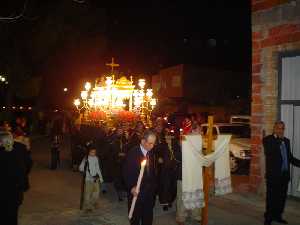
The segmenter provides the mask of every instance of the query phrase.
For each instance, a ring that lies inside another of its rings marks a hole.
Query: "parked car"
[[[232,173],[240,173],[245,174],[249,173],[250,163],[251,158],[250,137],[250,126],[246,124],[228,123],[217,123],[219,124],[214,124],[213,129],[213,135],[226,134],[231,134],[232,136],[230,143],[230,164]],[[201,124],[201,133],[206,135],[208,124]]]

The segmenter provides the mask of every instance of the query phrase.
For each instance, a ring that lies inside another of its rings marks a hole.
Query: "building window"
[[[178,76],[172,76],[172,78],[171,83],[172,87],[181,87],[181,76],[177,75]]]

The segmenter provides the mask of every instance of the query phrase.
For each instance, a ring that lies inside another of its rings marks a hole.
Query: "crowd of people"
[[[149,206],[146,210],[146,221],[141,224],[152,224],[152,217],[148,213],[152,212],[153,203],[160,204],[163,210],[168,210],[174,203],[178,194],[180,196],[180,190],[181,175],[181,155],[180,132],[199,132],[199,123],[197,126],[191,119],[185,118],[182,123],[185,130],[180,129],[180,127],[169,127],[166,118],[158,117],[154,122],[152,127],[146,128],[142,121],[138,121],[133,124],[126,122],[119,123],[114,127],[108,127],[104,124],[100,123],[94,124],[74,124],[71,130],[71,143],[72,167],[74,171],[81,171],[85,176],[85,187],[82,194],[84,195],[83,208],[86,212],[92,211],[96,206],[98,192],[107,193],[107,183],[112,183],[117,194],[116,199],[122,202],[126,197],[130,206],[133,195],[132,192],[133,184],[136,180],[137,173],[140,167],[136,164],[141,162],[142,158],[147,156],[141,154],[140,148],[144,148],[151,152],[149,162],[151,165],[149,183],[149,187],[146,187],[145,193],[151,193],[151,202],[148,195],[147,201],[142,203],[143,207]],[[188,214],[181,201],[176,202],[178,224],[184,224]],[[142,220],[142,212],[133,214],[132,224],[140,224],[135,220]],[[198,221],[200,220],[200,209],[196,209],[192,214],[192,218]],[[145,194],[141,188],[139,200],[144,198],[140,197]],[[153,146],[147,146],[148,142],[148,138],[150,138]],[[138,201],[136,209],[140,207]],[[134,156],[130,155],[135,152]],[[137,165],[134,169],[133,165]]]
[[[181,121],[181,125],[174,129],[168,130],[164,119],[158,118],[150,129],[146,129],[142,122],[138,121],[134,129],[131,129],[128,123],[119,124],[113,131],[106,130],[105,127],[93,127],[95,136],[85,131],[89,129],[83,127],[83,133],[89,137],[95,137],[93,141],[96,145],[90,148],[96,150],[93,154],[98,156],[99,176],[99,185],[105,193],[105,182],[113,182],[120,202],[122,200],[125,192],[128,200],[128,211],[129,211],[134,198],[137,197],[132,217],[130,221],[131,225],[150,225],[153,221],[153,208],[155,204],[160,204],[164,210],[168,210],[176,200],[176,221],[178,225],[184,225],[188,217],[199,223],[201,220],[201,208],[196,208],[192,210],[187,210],[184,205],[182,199],[182,159],[181,134],[200,134],[199,123],[195,119],[186,117]],[[272,135],[266,136],[263,140],[266,158],[266,176],[267,186],[265,224],[269,225],[274,221],[285,224],[288,222],[282,218],[287,194],[287,189],[290,177],[289,165],[292,164],[299,167],[300,161],[293,157],[288,139],[284,137],[284,123],[280,121],[274,124],[274,131]],[[137,183],[141,166],[141,161],[147,158],[147,164],[141,186],[137,188]],[[79,156],[76,147],[79,141],[85,139],[79,138],[82,127],[77,126],[76,131],[78,136],[74,137],[73,154],[74,159]],[[171,139],[168,139],[169,134],[172,134]],[[103,132],[96,131],[98,128]],[[72,160],[78,162],[81,160]],[[81,171],[83,171],[81,164]]]
[[[96,149],[96,153],[99,159],[101,172],[103,176],[104,186],[101,191],[105,192],[105,183],[109,183],[113,182],[117,192],[119,201],[123,201],[125,188],[122,176],[122,167],[129,151],[136,146],[139,146],[141,140],[146,127],[141,121],[137,121],[134,128],[130,128],[129,123],[122,123],[111,129],[109,129],[105,126],[89,125],[82,125],[76,124],[73,128],[71,134],[72,167],[74,171],[77,171],[80,164],[87,153],[85,149]],[[170,150],[166,141],[162,122],[157,122],[153,128],[158,137],[155,146],[156,158],[155,162],[156,166],[156,174],[160,174],[163,171],[162,166],[167,166],[167,163],[172,160]]]
[[[128,212],[135,197],[137,199],[130,223],[134,225],[151,225],[153,221],[153,206],[159,204],[166,211],[176,202],[176,221],[178,225],[184,225],[188,217],[199,223],[201,219],[201,209],[187,210],[182,201],[182,149],[181,142],[182,134],[200,134],[200,121],[192,117],[186,117],[174,126],[170,126],[166,118],[158,117],[150,128],[146,128],[142,121],[137,121],[133,123],[121,122],[112,127],[100,122],[87,124],[69,123],[69,129],[71,141],[71,167],[74,172],[80,171],[82,175],[81,209],[88,213],[96,209],[100,193],[107,193],[107,183],[112,183],[115,189],[116,197],[118,201],[128,200]],[[1,176],[6,185],[0,185],[0,203],[5,206],[1,212],[3,221],[10,221],[6,224],[18,225],[18,208],[22,204],[24,193],[30,189],[29,175],[34,162],[31,157],[30,130],[25,117],[17,117],[13,124],[3,120],[0,125],[0,166]],[[282,218],[287,194],[287,189],[290,177],[290,164],[300,167],[300,161],[293,157],[288,139],[284,137],[284,123],[280,121],[274,124],[274,134],[264,137],[263,142],[266,158],[266,170],[267,192],[265,220],[265,224],[269,225],[274,221],[282,223],[288,223]],[[66,125],[62,117],[53,117],[49,134],[52,143],[49,149],[51,153],[50,169],[56,169],[60,162],[59,152],[62,138]],[[141,164],[145,158],[147,163],[144,172],[141,187],[137,185]]]

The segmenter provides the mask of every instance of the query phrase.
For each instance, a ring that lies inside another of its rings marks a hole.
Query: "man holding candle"
[[[150,130],[146,130],[143,135],[141,141],[140,145],[134,147],[129,151],[123,167],[123,174],[128,194],[128,208],[130,209],[134,198],[136,197],[136,203],[135,203],[132,217],[130,221],[131,225],[151,225],[153,220],[153,210],[155,199],[156,180],[154,168],[154,156],[151,151],[153,148],[156,140],[156,136],[154,132]],[[148,160],[147,161],[145,167],[141,164],[144,159]],[[142,180],[139,184],[138,180]]]

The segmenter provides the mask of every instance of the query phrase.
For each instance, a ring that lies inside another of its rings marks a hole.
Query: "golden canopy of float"
[[[79,112],[83,112],[87,114],[94,112],[101,112],[105,114],[105,116],[111,117],[112,115],[120,112],[121,111],[126,111],[134,113],[140,116],[142,120],[146,121],[150,119],[151,113],[157,102],[157,100],[153,97],[153,93],[152,89],[145,89],[146,83],[145,79],[138,79],[138,89],[134,84],[133,78],[131,75],[129,80],[126,76],[122,76],[118,79],[115,79],[114,67],[120,66],[119,64],[115,64],[112,57],[112,62],[106,65],[111,67],[111,72],[108,76],[103,76],[95,81],[94,86],[89,82],[85,82],[84,88],[81,92],[80,98],[74,100],[74,104]]]

